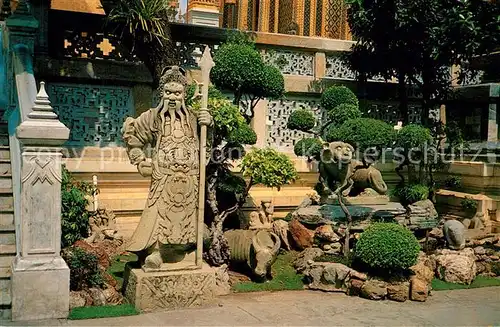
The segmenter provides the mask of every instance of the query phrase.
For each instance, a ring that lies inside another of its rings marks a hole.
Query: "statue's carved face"
[[[182,84],[175,82],[170,82],[165,84],[163,98],[164,102],[164,106],[165,106],[170,110],[178,110],[181,108],[184,96],[184,88]]]
[[[335,162],[339,162],[340,161],[344,163],[347,163],[351,161],[353,157],[354,148],[349,144],[342,142],[333,142],[329,144],[329,149]]]

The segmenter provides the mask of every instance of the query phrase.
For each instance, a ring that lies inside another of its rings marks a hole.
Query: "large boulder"
[[[367,280],[369,281],[365,282],[361,289],[361,296],[368,299],[375,300],[383,300],[387,295],[387,287],[385,283],[386,282],[375,280]]]
[[[77,307],[82,307],[86,305],[86,300],[84,296],[79,292],[71,291],[70,293],[69,306],[70,310]]]
[[[322,210],[322,206],[314,205],[315,206],[304,207],[300,207],[292,213],[292,218],[297,220],[301,223],[308,225],[317,226],[325,224],[332,224],[332,221],[330,219],[326,218]]]
[[[328,262],[314,262],[309,264],[307,268],[303,271],[304,275],[309,282],[307,286],[310,289],[334,292],[347,292],[351,281],[355,279],[363,281],[367,279],[366,275],[358,272],[340,263]]]
[[[401,282],[403,283],[392,284],[387,286],[387,298],[394,301],[400,302],[404,302],[409,299],[410,288],[410,284],[407,282]]]
[[[417,263],[413,266],[409,268],[417,278],[429,284],[431,283],[434,277],[434,272],[436,269],[436,260],[434,256],[428,256],[424,253],[420,251]]]
[[[446,239],[447,245],[450,249],[456,250],[460,250],[464,248],[466,239],[465,234],[465,229],[464,225],[460,222],[456,220],[449,220],[444,223],[443,229],[443,233]]]
[[[317,258],[323,255],[324,253],[321,249],[317,248],[307,248],[299,254],[293,264],[295,269],[297,270],[297,272],[301,273]]]
[[[418,278],[417,276],[413,276],[410,281],[410,299],[413,301],[425,302],[426,301],[429,294],[430,290],[429,286],[427,282]]]
[[[436,259],[437,266],[436,271],[440,279],[453,283],[469,284],[473,281],[477,274],[476,257],[473,249],[467,248],[460,251],[447,250],[447,249],[438,252]]]
[[[334,243],[339,242],[340,238],[334,231],[332,225],[322,225],[318,227],[317,227],[315,231],[315,238],[319,240],[319,241],[326,242]]]
[[[289,230],[292,237],[295,243],[300,250],[313,246],[314,236],[314,231],[310,230],[300,223],[297,219],[293,219],[289,225]]]

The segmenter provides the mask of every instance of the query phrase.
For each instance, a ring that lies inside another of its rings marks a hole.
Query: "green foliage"
[[[304,109],[300,109],[292,112],[289,117],[287,122],[287,126],[289,129],[302,131],[308,132],[314,127],[316,123],[316,119],[313,114],[312,111]]]
[[[170,9],[169,2],[162,0],[104,0],[103,6],[112,8],[108,13],[108,21],[123,25],[124,31],[133,36],[139,36],[145,38],[147,42],[157,41],[160,45],[164,45],[168,38],[168,16]]]
[[[303,138],[296,143],[294,147],[294,152],[298,157],[302,156],[319,160],[320,155],[323,148],[323,143],[317,138]]]
[[[247,282],[240,282],[233,285],[233,290],[236,292],[247,292],[270,291],[295,290],[303,290],[304,284],[302,280],[303,276],[297,273],[293,266],[293,262],[296,258],[296,253],[292,252],[288,252],[279,255],[272,267],[272,271],[273,279],[265,283]]]
[[[328,117],[334,127],[338,127],[348,120],[353,119],[361,118],[361,112],[359,106],[351,104],[345,103],[339,105],[328,112]]]
[[[333,126],[327,130],[325,137],[326,141],[330,142],[337,141],[342,141],[350,144],[363,150],[368,148],[375,147],[380,149],[390,145],[394,142],[395,134],[393,126],[379,120],[368,118],[358,118],[347,121],[337,128]]]
[[[224,174],[219,178],[217,185],[217,191],[222,192],[228,194],[243,194],[247,186],[245,180],[237,175],[229,174]]]
[[[284,92],[284,79],[280,71],[276,68],[269,65],[265,64],[260,54],[253,44],[248,40],[232,39],[219,47],[214,57],[215,65],[211,72],[211,80],[219,89],[228,90],[234,93],[235,103],[238,103],[244,97],[251,101],[251,111],[260,99],[265,97],[270,98],[280,98]]]
[[[193,97],[195,96],[196,86],[196,84],[190,84],[186,89],[186,105],[190,106],[194,105],[194,102],[198,102],[197,107],[199,107],[199,101],[193,101]],[[227,99],[222,93],[222,92],[212,85],[209,85],[208,94],[209,101],[210,100],[223,99]],[[201,88],[200,87],[199,92],[201,92]]]
[[[89,229],[89,221],[90,213],[87,209],[89,202],[89,198],[99,191],[90,183],[86,182],[76,181],[67,169],[63,166],[62,172],[61,195],[62,202],[61,215],[61,226],[62,230],[61,241],[61,249],[71,245],[78,240],[88,237]]]
[[[464,134],[458,123],[456,121],[452,121],[447,123],[444,127],[444,131],[446,135],[446,141],[451,149],[461,146],[468,147],[469,144],[467,143],[465,139]]]
[[[254,130],[248,125],[244,122],[242,122],[238,128],[232,131],[229,135],[227,139],[228,142],[236,144],[254,145],[257,141],[257,136]]]
[[[491,272],[497,276],[497,277],[500,276],[500,262],[496,261],[498,262],[492,262],[490,263],[491,267]]]
[[[470,197],[465,197],[465,198],[461,200],[461,206],[464,211],[469,212],[476,212],[477,210],[477,201]]]
[[[344,86],[332,86],[327,89],[322,93],[321,100],[321,104],[324,109],[329,112],[340,105],[345,104],[349,104],[359,108],[359,102],[355,94],[348,88]]]
[[[90,319],[112,317],[120,317],[125,316],[138,315],[139,313],[133,304],[121,304],[119,305],[97,306],[81,307],[77,307],[72,309],[69,314],[68,319],[71,320],[75,320]]]
[[[81,248],[72,246],[63,250],[62,255],[63,258],[66,262],[70,270],[70,290],[77,291],[93,287],[98,287],[104,284],[104,280],[102,277],[97,256],[95,254],[87,252]]]
[[[400,129],[396,136],[396,146],[404,148],[405,150],[409,150],[414,148],[421,147],[425,144],[429,144],[432,140],[432,138],[430,130],[420,125],[410,124]]]
[[[436,278],[432,280],[431,287],[432,285],[432,290],[437,291],[451,290],[462,289],[471,289],[476,288],[487,287],[500,286],[500,278],[496,277],[491,277],[478,275],[470,285],[453,283],[447,282]]]
[[[462,186],[462,181],[461,177],[457,176],[451,176],[447,178],[446,178],[444,182],[444,187],[445,185],[446,189],[453,190],[459,190]]]
[[[125,265],[129,262],[137,262],[138,258],[137,255],[130,253],[123,255],[119,255],[113,258],[112,259],[110,265],[107,270],[107,274],[108,272],[117,282],[117,284],[120,288],[123,284]]]
[[[245,155],[241,164],[241,169],[244,177],[250,177],[253,184],[261,184],[270,187],[275,187],[279,189],[282,186],[288,184],[297,179],[298,175],[293,163],[289,157],[276,151],[275,149],[269,148],[264,148],[260,149],[254,148],[250,152]]]
[[[420,249],[418,241],[411,231],[398,224],[390,223],[374,223],[365,230],[356,244],[355,251],[356,258],[374,270],[381,270],[391,273],[403,271],[407,269],[416,263]]]
[[[409,184],[411,185],[397,186],[393,191],[393,195],[397,197],[404,206],[412,204],[419,201],[428,199],[429,193],[429,189],[426,185],[418,184]]]

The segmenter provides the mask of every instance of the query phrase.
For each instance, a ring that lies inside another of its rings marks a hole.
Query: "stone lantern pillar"
[[[21,218],[20,229],[17,234],[20,239],[20,244],[17,255],[12,267],[12,320],[25,320],[59,318],[66,318],[69,311],[69,269],[65,262],[60,255],[61,233],[61,163],[62,155],[60,146],[69,138],[69,129],[59,121],[53,110],[42,82],[32,111],[24,122],[17,127],[17,136],[23,146],[22,153],[21,192]]]

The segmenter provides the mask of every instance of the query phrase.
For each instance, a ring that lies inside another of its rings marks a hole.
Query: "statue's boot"
[[[158,269],[160,268],[162,263],[163,263],[161,255],[159,251],[157,250],[154,251],[154,252],[149,255],[145,258],[144,266],[145,268],[154,269]]]

